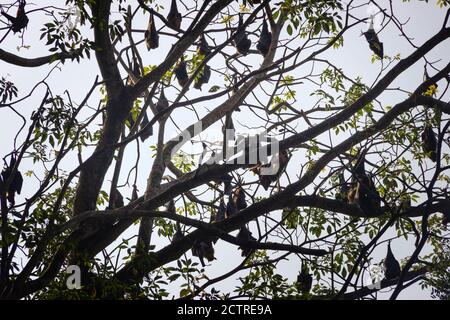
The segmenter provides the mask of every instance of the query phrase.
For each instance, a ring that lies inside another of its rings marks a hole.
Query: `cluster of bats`
[[[248,38],[245,28],[243,26],[242,15],[239,15],[239,21],[232,44],[236,47],[237,52],[243,55],[247,55],[251,46],[251,42]],[[155,24],[154,15],[151,11],[147,29],[144,35],[146,45],[148,50],[159,48],[159,35]],[[272,35],[268,28],[268,27],[265,17],[262,26],[259,40],[256,47],[263,56],[266,56],[269,50],[272,38]],[[166,18],[166,24],[170,27],[176,30],[180,29],[182,18],[181,14],[179,13],[176,0],[172,0],[170,10]],[[186,85],[189,79],[186,60],[185,62],[183,57],[174,69],[175,76],[178,82],[182,87]],[[194,88],[201,90],[203,84],[208,83],[211,76],[211,68],[206,64],[194,81]],[[211,48],[203,35],[201,35],[197,45],[197,52],[206,58],[211,52]],[[252,1],[251,4],[259,3],[257,1]]]
[[[401,275],[401,270],[400,263],[398,262],[393,254],[390,243],[390,240],[387,247],[387,253],[383,263],[384,265],[384,274],[386,280],[392,280],[397,278]],[[313,279],[312,275],[309,272],[307,267],[305,263],[303,263],[300,272],[297,277],[297,281],[296,285],[299,292],[303,294],[309,293],[312,287]]]
[[[352,178],[350,184],[346,183],[343,171],[343,169],[339,175],[339,186],[336,195],[336,199],[356,205],[365,213],[369,215],[371,211],[376,213],[380,208],[381,202],[381,198],[373,182],[373,174],[365,172],[365,157],[368,150],[362,150],[359,155],[355,164],[352,170]],[[427,157],[435,163],[437,160],[437,138],[430,124],[427,122],[421,135],[422,143],[421,141],[422,148]],[[408,198],[405,203],[400,203],[404,210],[410,208],[410,199]]]
[[[247,204],[245,191],[239,182],[234,189],[232,184],[233,180],[232,176],[228,174],[224,174],[218,178],[215,182],[223,185],[223,196],[220,200],[216,214],[212,215],[210,223],[219,222],[223,221],[235,215],[240,211],[247,208]],[[203,267],[205,266],[204,259],[206,259],[210,262],[214,260],[214,249],[213,245],[218,241],[218,237],[208,236],[200,239],[196,239],[192,247],[192,254],[198,257]],[[251,170],[260,174],[260,184],[267,190],[271,182],[277,180],[285,168],[289,159],[287,151],[280,151],[278,155],[279,163],[277,170],[274,174],[269,176],[263,175],[258,171],[263,166],[259,164]],[[251,232],[245,225],[239,231],[237,235],[237,239],[245,241],[256,241]],[[180,227],[179,222],[176,225],[176,231],[172,239],[172,242],[178,241],[183,238],[183,233]],[[242,244],[239,248],[243,257],[249,256],[253,250],[249,247]],[[167,211],[175,214],[175,206],[173,200],[167,204]],[[227,202],[223,199],[228,196]]]
[[[233,190],[232,185],[232,177],[226,174],[219,178],[216,182],[224,185],[224,192],[229,198],[226,205],[222,198],[220,201],[219,207],[215,215],[211,215],[211,219],[210,223],[219,222],[231,217],[247,207],[245,192],[243,188],[239,185]],[[213,245],[218,241],[218,237],[207,236],[195,240],[191,249],[193,256],[198,257],[202,266],[205,267],[204,259],[206,259],[210,262],[215,260],[214,253],[215,253]],[[240,230],[237,236],[238,239],[246,241],[256,241],[249,229],[244,225]],[[178,222],[176,226],[176,231],[172,239],[172,242],[176,242],[183,238],[183,233]],[[243,246],[238,248],[242,250],[242,256],[249,256],[253,249]],[[175,214],[175,206],[173,201],[170,201],[167,207],[167,211]]]
[[[372,174],[366,172],[365,167],[365,158],[367,151],[367,149],[361,151],[352,170],[352,176],[351,183],[347,184],[345,180],[343,170],[339,175],[339,186],[336,195],[336,199],[353,204],[357,205],[366,215],[370,215],[371,212],[377,212],[380,208],[381,202],[381,198],[374,184]]]

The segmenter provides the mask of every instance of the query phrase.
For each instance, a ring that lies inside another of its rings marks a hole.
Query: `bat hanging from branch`
[[[155,49],[159,47],[159,37],[158,33],[156,29],[153,13],[151,12],[150,11],[150,15],[147,29],[144,36],[145,37],[145,41],[148,51],[152,50],[150,49]]]
[[[243,55],[247,55],[251,45],[251,41],[248,38],[244,27],[243,26],[243,19],[241,14],[239,14],[239,21],[235,37],[233,41],[234,45],[239,53]]]
[[[307,265],[302,261],[302,265],[301,270],[297,277],[297,287],[299,291],[303,294],[305,294],[309,293],[312,287],[312,285],[313,279],[311,274],[309,273]]]
[[[248,241],[256,241],[256,238],[253,237],[252,234],[249,229],[245,226],[242,226],[237,236],[237,239]],[[242,246],[240,246],[239,249],[242,250],[241,256],[246,257],[250,255],[253,249],[244,245]]]
[[[23,183],[23,178],[21,172],[17,169],[9,185],[7,187],[6,193],[6,197],[8,201],[11,205],[15,205],[15,197],[16,193],[20,195],[22,189]],[[3,179],[3,183],[7,183],[13,173],[13,169],[16,163],[16,158],[14,154],[10,156],[11,158],[9,166],[6,166],[1,173]]]
[[[200,55],[207,56],[211,53],[211,49],[205,38],[203,34],[200,36],[200,40],[197,47],[197,51]]]
[[[422,141],[422,149],[433,162],[437,162],[437,140],[434,132],[430,124],[426,124],[424,130],[421,135]]]
[[[194,84],[194,88],[200,90],[203,85],[208,83],[211,75],[211,70],[209,66],[207,65],[206,64],[200,73],[201,73],[200,75],[196,77]]]
[[[182,18],[181,13],[178,12],[178,10],[176,0],[172,0],[171,5],[171,7],[169,13],[167,17],[168,26],[175,29],[180,29]]]
[[[364,34],[364,35],[366,39],[369,44],[369,48],[381,59],[383,59],[384,53],[383,44],[379,39],[377,34],[374,29],[373,22],[373,16],[371,16],[371,21],[368,29]]]
[[[164,87],[161,87],[161,91],[160,96],[156,105],[156,110],[158,113],[162,112],[168,108],[169,107],[169,103],[165,95],[164,91]]]
[[[263,20],[262,28],[259,40],[256,47],[264,57],[266,56],[269,50],[271,43],[272,39],[272,35],[270,31],[269,33],[268,27],[265,16],[264,15]]]
[[[391,280],[396,278],[400,276],[401,270],[399,262],[395,258],[391,249],[391,241],[389,241],[387,248],[387,253],[386,257],[384,261],[385,273],[385,277],[387,280]]]
[[[187,70],[187,65],[183,57],[182,57],[180,61],[176,67],[175,66],[174,73],[176,78],[180,86],[183,87],[186,85],[189,79],[188,73]]]

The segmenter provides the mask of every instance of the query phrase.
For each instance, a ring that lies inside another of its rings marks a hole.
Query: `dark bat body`
[[[243,23],[241,14],[240,16],[239,14],[239,22],[235,37],[233,41],[234,45],[239,53],[243,55],[247,55],[251,45],[251,41],[248,38],[246,33],[245,28],[242,27]]]
[[[262,187],[266,190],[269,188],[271,183],[277,181],[280,176],[286,167],[289,160],[289,158],[288,154],[286,150],[283,150],[279,152],[278,157],[278,166],[277,170],[274,174],[268,175],[263,175],[261,170],[264,168],[270,168],[271,164],[272,163],[265,164],[263,165],[259,164],[257,165],[251,169],[253,172],[259,176],[260,183]]]
[[[271,32],[269,32],[266,20],[263,21],[262,29],[259,40],[256,47],[260,52],[263,56],[266,56],[269,50],[271,43],[272,39],[272,35]]]
[[[244,226],[244,227],[241,228],[237,236],[238,239],[248,241],[256,241],[256,240],[252,235],[252,234],[249,229]],[[249,247],[244,246],[240,246],[239,249],[243,250],[242,251],[241,255],[244,257],[250,255],[253,249]]]
[[[148,126],[142,133],[140,137],[141,141],[143,142],[151,136],[153,135],[153,128],[152,126]],[[146,112],[145,112],[142,120],[140,126],[140,130],[144,129],[148,124],[149,122],[149,120]]]
[[[174,70],[175,75],[179,84],[179,85],[183,87],[188,82],[189,78],[187,71],[187,67],[186,62],[182,60],[177,66]]]
[[[433,162],[437,162],[437,140],[433,130],[430,125],[426,125],[423,132],[421,136],[422,140],[422,146],[423,150]]]
[[[16,204],[15,203],[15,195],[16,193],[20,195],[22,189],[23,183],[23,178],[21,173],[18,169],[14,175],[11,182],[6,191],[6,195],[8,202],[12,205]],[[2,172],[1,175],[3,179],[3,183],[7,182],[11,175],[16,162],[16,159],[13,155],[11,158],[10,165],[5,168]]]
[[[165,110],[169,107],[169,103],[164,93],[164,89],[161,89],[161,93],[160,96],[156,105],[156,109],[158,113],[159,113]]]
[[[309,293],[312,287],[312,285],[313,279],[311,273],[310,275],[306,268],[302,268],[301,272],[298,274],[297,279],[297,284],[299,291],[303,293],[304,294]]]
[[[366,39],[369,44],[369,48],[381,59],[383,59],[384,53],[383,44],[379,39],[374,29],[369,29],[368,31],[364,33]]]
[[[204,36],[202,36],[204,35],[200,36],[200,40],[197,49],[198,53],[204,56],[206,56],[210,54],[211,52],[211,50],[208,43],[207,42]]]
[[[396,260],[393,254],[390,246],[390,242],[389,242],[387,250],[387,254],[384,262],[385,270],[385,277],[387,280],[391,280],[396,278],[400,276],[401,270],[399,262]]]
[[[244,209],[247,208],[245,193],[242,187],[238,186],[235,190],[233,196],[233,201],[234,205],[237,209],[239,211]]]
[[[214,254],[215,254],[214,248],[212,242],[208,240],[196,240],[192,248],[192,252],[193,256],[197,256],[199,259],[201,263],[202,267],[205,267],[204,258],[205,258],[210,262],[214,260],[215,260]]]
[[[182,20],[182,16],[181,15],[178,11],[176,0],[172,0],[171,5],[171,7],[169,13],[167,17],[167,21],[169,26],[175,29],[180,29],[181,24]]]
[[[220,222],[224,220],[225,220],[226,216],[226,207],[224,202],[222,198],[220,201],[219,207],[217,213],[215,217],[215,222]]]
[[[202,85],[208,83],[211,75],[211,70],[209,66],[207,65],[206,64],[204,68],[202,71],[200,76],[196,78],[195,82],[194,83],[194,88],[200,90],[201,90]]]
[[[150,13],[149,21],[148,23],[148,27],[145,33],[145,42],[148,50],[155,49],[159,47],[159,37],[158,33],[156,29],[153,13]]]

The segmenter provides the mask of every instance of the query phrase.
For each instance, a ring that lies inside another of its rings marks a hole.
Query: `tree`
[[[450,34],[448,1],[440,0],[437,4],[413,3],[439,12],[439,30],[427,30],[425,41],[416,40],[396,11],[409,4],[330,0],[306,1],[209,1],[151,1],[66,1],[66,7],[25,4],[20,26],[11,17],[22,1],[3,6],[1,64],[48,70],[48,74],[26,94],[4,74],[0,84],[2,126],[13,117],[21,118],[11,141],[1,140],[13,149],[3,151],[5,164],[1,181],[1,255],[0,296],[4,299],[44,299],[163,298],[168,296],[216,299],[234,296],[243,298],[352,299],[376,298],[380,289],[391,288],[390,299],[396,299],[403,290],[417,283],[434,288],[434,297],[448,297],[448,224],[450,203],[448,192],[450,107],[448,99],[450,63],[445,55],[435,59],[436,50],[448,44]],[[95,60],[100,73],[78,100],[80,79],[73,79],[66,68]],[[343,69],[342,65],[350,57],[372,72],[373,80]],[[229,242],[236,266],[230,270],[220,269],[220,251]],[[239,278],[236,292],[217,290],[217,282]],[[46,54],[37,58],[24,58],[22,52],[45,44]],[[81,287],[68,287],[68,269],[80,272]],[[344,41],[359,41],[364,56],[347,52]],[[299,271],[297,281],[288,278],[283,262]],[[38,22],[41,39],[25,37]],[[381,282],[371,285],[377,267],[382,273]],[[397,51],[394,41],[404,41],[406,54]],[[424,78],[417,76],[417,64],[425,65]],[[400,259],[401,272],[394,268],[391,259]],[[17,41],[21,42],[18,55],[10,50]],[[389,240],[393,255],[383,258]],[[211,270],[219,269],[223,275],[211,279]],[[51,81],[67,86],[58,93]],[[383,259],[390,274],[383,280]],[[219,139],[212,139],[212,131],[220,131]],[[408,82],[398,80],[408,74]],[[169,132],[176,127],[175,139]]]

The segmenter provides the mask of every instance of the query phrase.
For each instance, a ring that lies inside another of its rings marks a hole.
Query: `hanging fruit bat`
[[[256,241],[256,238],[253,237],[251,232],[250,231],[247,227],[243,226],[240,230],[237,236],[238,239],[246,241]],[[239,249],[242,250],[241,256],[246,257],[250,255],[253,249],[244,245],[242,246],[240,246]]]
[[[251,45],[251,41],[249,40],[245,31],[245,28],[242,27],[243,23],[242,15],[240,13],[239,16],[239,21],[235,37],[233,41],[234,45],[239,53],[243,55],[247,55]]]
[[[165,110],[169,107],[169,103],[164,93],[164,88],[161,88],[161,92],[160,97],[156,105],[156,109],[158,113],[159,113]]]
[[[195,240],[192,248],[192,252],[193,256],[197,256],[199,259],[201,263],[202,267],[205,267],[204,258],[205,258],[210,262],[214,260],[215,260],[214,254],[215,254],[214,248],[211,241],[201,240]]]
[[[384,52],[383,47],[383,43],[379,41],[379,39],[374,29],[373,22],[373,17],[371,17],[371,20],[369,28],[364,34],[364,35],[366,39],[369,44],[369,48],[381,59],[383,59],[384,54],[382,53]]]
[[[124,200],[122,195],[117,188],[114,188],[112,191],[110,198],[109,204],[109,208],[112,210],[120,208],[124,206]]]
[[[189,77],[187,71],[187,67],[186,62],[182,59],[174,70],[175,76],[180,86],[183,87],[186,85],[189,79]]]
[[[234,191],[233,195],[233,199],[234,207],[239,211],[244,209],[247,208],[246,198],[245,193],[241,186],[238,186]]]
[[[200,55],[207,56],[211,53],[211,49],[204,36],[205,35],[201,35],[200,38],[200,40],[197,47],[197,50]]]
[[[269,189],[270,185],[272,182],[272,178],[269,177],[271,176],[262,175],[264,176],[260,176],[260,183],[263,188],[267,191]]]
[[[180,29],[182,18],[181,14],[178,11],[176,0],[172,0],[171,5],[171,7],[169,13],[167,17],[168,26],[175,29]]]
[[[229,218],[236,214],[237,210],[237,209],[234,203],[233,198],[230,194],[226,208],[226,218]]]
[[[307,265],[303,265],[301,271],[297,277],[297,284],[298,290],[303,293],[301,294],[306,294],[310,292],[312,285],[313,279],[311,274],[309,274],[308,270],[306,266]]]
[[[344,174],[343,170],[339,175],[339,185],[337,189],[336,196],[335,195],[336,200],[347,202],[349,189],[348,185],[345,180]]]
[[[220,201],[219,207],[217,213],[215,217],[215,222],[220,222],[224,220],[225,220],[226,216],[226,207],[223,198]]]
[[[1,14],[7,18],[11,24],[11,30],[15,33],[19,32],[23,29],[27,27],[29,20],[29,19],[26,14],[24,8],[25,10],[26,1],[22,0],[19,3],[18,9],[15,17],[12,16],[3,11],[3,9],[1,10]]]
[[[135,185],[133,185],[133,189],[131,198],[131,202],[133,202],[137,200],[138,200],[138,195],[137,186]]]
[[[426,124],[423,132],[421,136],[422,140],[422,149],[433,162],[437,162],[437,141],[436,137],[432,128],[429,124]]]
[[[141,74],[139,64],[136,58],[134,56],[131,67],[131,69],[130,67],[132,73],[135,78],[139,78]],[[126,84],[127,86],[131,86],[135,83],[129,75],[127,76]]]
[[[370,215],[371,213],[376,212],[380,209],[381,203],[381,198],[373,182],[372,178],[368,174],[364,174],[364,176],[360,177],[353,185],[349,190],[348,197],[348,201],[350,204],[354,204],[358,206],[366,215]]]
[[[358,185],[358,203],[363,212],[367,214],[370,212],[376,212],[380,209],[381,205],[381,198],[371,176],[366,175],[364,179]]]
[[[176,231],[173,236],[172,240],[172,244],[173,243],[182,239],[183,239],[184,235],[181,229],[180,224],[177,220],[176,225]]]
[[[8,202],[12,205],[16,204],[15,203],[15,195],[16,193],[20,195],[22,189],[23,183],[23,178],[21,173],[18,169],[14,175],[8,188],[6,191],[6,195]],[[7,182],[11,175],[16,162],[16,159],[14,155],[12,155],[11,158],[9,166],[8,166],[2,171],[1,175],[3,179],[3,183]]]
[[[365,157],[368,149],[365,149],[360,151],[356,162],[353,168],[352,173],[352,184],[350,188],[348,188],[348,195],[347,197],[348,203],[358,205],[362,211],[367,214],[374,210],[378,210],[380,207],[380,197],[378,192],[373,182],[372,177],[368,175],[365,171]]]
[[[146,126],[148,127],[141,133],[140,138],[142,142],[143,142],[151,136],[153,135],[153,127],[151,126],[147,126],[149,123],[149,120],[145,111],[144,114],[144,115],[140,125],[140,130],[143,130]]]
[[[201,72],[200,76],[197,76],[196,80],[195,78],[194,87],[196,89],[201,90],[202,85],[208,83],[211,75],[211,70],[209,66],[207,65],[205,65],[205,66]]]
[[[289,156],[286,150],[283,150],[278,153],[278,166],[277,171],[273,174],[267,175],[263,174],[262,169],[266,168],[268,171],[272,164],[270,163],[262,165],[259,161],[255,167],[251,168],[251,171],[259,176],[259,181],[262,187],[267,191],[269,188],[271,183],[277,181],[280,176],[286,167],[289,160]]]
[[[202,250],[202,242],[196,240],[193,245],[191,249],[192,253],[192,255],[198,257],[203,268],[204,266],[205,268],[204,258]]]
[[[207,262],[211,262],[216,259],[214,255],[215,253],[215,251],[213,245],[211,241],[203,241],[203,256],[209,261]]]
[[[259,40],[256,47],[264,57],[266,56],[269,50],[271,43],[272,39],[272,35],[270,31],[269,33],[267,22],[264,16],[263,21],[262,28]]]
[[[223,183],[224,185],[224,194],[227,195],[231,195],[232,189],[232,184],[231,186],[232,178],[229,174],[224,174],[215,182],[219,183]]]
[[[391,241],[389,241],[387,249],[387,254],[384,262],[385,272],[385,277],[387,280],[391,280],[396,278],[400,276],[401,270],[399,262],[397,261],[392,252],[390,244]]]
[[[367,153],[367,149],[365,149],[360,151],[357,159],[355,164],[353,168],[353,181],[357,181],[360,177],[362,179],[365,175],[366,174],[365,167],[365,157]]]
[[[159,36],[155,26],[155,22],[154,20],[153,13],[150,13],[149,21],[148,23],[148,27],[145,33],[145,41],[148,51],[152,50],[150,49],[155,49],[159,47]]]

